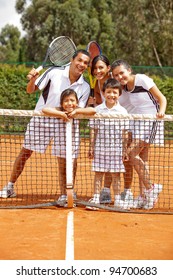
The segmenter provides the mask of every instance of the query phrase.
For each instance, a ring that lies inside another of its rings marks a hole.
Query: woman
[[[104,83],[107,79],[112,77],[110,70],[111,66],[110,67],[110,63],[107,57],[103,55],[98,55],[93,59],[91,67],[91,72],[92,76],[96,79],[96,83],[94,89],[94,102],[95,106],[100,105],[104,100],[103,92],[102,91],[103,85]]]
[[[94,89],[94,100],[90,97],[89,103],[93,104],[96,106],[101,104],[105,99],[103,95],[103,85],[105,81],[109,78],[112,78],[112,75],[110,71],[111,67],[109,60],[105,55],[98,55],[92,60],[91,71],[92,76],[96,79],[96,83]],[[110,173],[106,172],[105,174],[104,187],[101,192],[100,195],[100,203],[110,203],[111,201],[110,186],[112,181],[112,177]]]
[[[164,95],[160,91],[152,79],[144,74],[133,74],[130,66],[125,60],[117,60],[112,63],[111,68],[113,77],[120,82],[123,88],[123,92],[119,101],[121,105],[125,107],[130,114],[154,114],[158,119],[163,118],[166,110],[167,101]],[[148,152],[151,143],[156,143],[160,138],[160,134],[163,128],[162,122],[154,121],[148,121],[148,126],[146,130],[146,122],[135,122],[132,131],[132,141],[128,149],[129,161],[128,168],[126,168],[126,175],[131,178],[132,174],[132,168],[134,167],[139,177],[140,191],[140,195],[135,202],[134,207],[137,208],[152,209],[157,201],[159,193],[162,191],[162,185],[158,184],[151,184],[148,163]],[[128,188],[124,189],[125,198],[126,200],[126,191],[128,194]]]

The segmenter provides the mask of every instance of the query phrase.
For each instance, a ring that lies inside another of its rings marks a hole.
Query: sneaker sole
[[[110,204],[111,202],[111,200],[103,200],[105,201],[100,201],[100,204]]]
[[[88,210],[96,211],[100,209],[95,207],[90,206],[86,206],[85,209]]]
[[[10,195],[2,195],[4,194],[0,195],[0,198],[5,198],[3,199],[10,198],[15,198],[17,195],[14,193]]]
[[[158,201],[158,196],[157,199],[155,199],[152,207],[147,206],[147,204],[143,207],[143,209],[148,210],[149,210],[153,209]]]

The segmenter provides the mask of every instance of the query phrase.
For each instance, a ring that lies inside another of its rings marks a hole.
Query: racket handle
[[[39,72],[43,69],[43,66],[38,66],[40,67],[36,68],[36,72],[40,73]]]
[[[91,88],[90,91],[90,97],[94,98],[94,88]],[[94,107],[94,103],[89,105],[90,107]]]
[[[94,97],[94,88],[91,88],[90,91],[90,96],[93,97]]]

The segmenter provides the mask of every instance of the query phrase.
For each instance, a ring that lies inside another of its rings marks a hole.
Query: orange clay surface
[[[0,260],[65,260],[66,243],[67,216],[70,211],[74,211],[74,259],[77,260],[173,260],[173,215],[167,214],[144,214],[109,212],[105,210],[93,211],[89,211],[80,206],[72,209],[56,207],[53,206],[49,208],[35,209],[0,209]],[[164,153],[164,157],[159,153],[156,152],[153,154],[162,156],[157,160],[155,158],[155,165],[158,161],[161,165],[163,159],[167,160],[171,156]],[[163,204],[164,195],[160,195],[161,210],[164,211]],[[165,193],[166,194],[168,182],[164,181]],[[79,160],[78,170],[83,168]],[[30,161],[34,166],[35,157]],[[169,165],[165,160],[163,166]],[[165,175],[158,172],[161,178]],[[10,173],[11,166],[9,166],[8,177]],[[4,177],[3,184],[8,179]],[[173,178],[172,172],[168,177]],[[162,171],[168,169],[161,167]],[[25,177],[26,168],[22,178]]]
[[[16,210],[0,209],[0,216],[1,225],[0,230],[0,260],[64,260],[66,247],[66,234],[67,216],[70,210],[74,212],[74,259],[77,260],[166,260],[173,260],[173,215],[119,213],[103,211],[88,211],[83,208],[66,209],[62,208],[51,207],[46,209],[23,209]]]

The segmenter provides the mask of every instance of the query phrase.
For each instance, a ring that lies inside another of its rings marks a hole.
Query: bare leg
[[[66,195],[66,160],[67,159],[63,158],[58,157],[57,159],[58,159],[59,175],[59,183],[60,187],[61,195]]]
[[[138,173],[139,179],[140,184],[146,188],[147,189],[149,189],[151,185],[150,180],[149,173],[149,169],[147,163],[149,162],[144,162],[140,156],[139,155],[141,151],[142,151],[144,147],[147,148],[149,148],[149,144],[145,143],[145,142],[138,139],[134,139],[131,144],[129,148],[128,147],[129,153],[129,158],[137,173]]]
[[[112,184],[114,195],[115,197],[115,195],[119,195],[120,193],[120,173],[118,172],[116,173],[112,173]]]
[[[95,172],[94,183],[94,194],[100,194],[101,186],[102,188],[102,183],[104,172]]]
[[[126,172],[125,171],[123,175],[124,177],[124,189],[131,189],[133,177],[133,166],[132,166],[130,161],[124,161],[124,164]]]
[[[58,157],[59,174],[59,182],[61,193],[62,195],[66,195],[66,160],[67,159],[63,158]],[[77,164],[77,159],[74,159],[73,162],[73,184],[74,186],[75,176],[76,178]]]
[[[29,150],[28,150],[23,147],[20,152],[14,163],[12,172],[10,178],[10,182],[15,183],[22,172],[24,168],[26,162],[30,157],[33,151]]]
[[[110,172],[106,172],[105,174],[104,183],[104,187],[109,188],[111,187],[112,180],[112,176]]]
[[[144,147],[140,153],[139,155],[140,157],[143,161],[146,169],[149,175],[149,166],[148,159],[149,147],[147,146],[148,147]],[[141,195],[142,197],[146,195],[144,193],[145,187],[143,183],[142,180],[139,179],[140,197]]]
[[[124,164],[126,172],[123,174],[124,178],[124,189],[129,190],[127,189],[131,189],[132,185],[133,175],[133,167],[130,161],[124,161]],[[130,146],[132,142],[132,133],[130,132],[128,132],[128,140],[127,147],[131,147]]]

